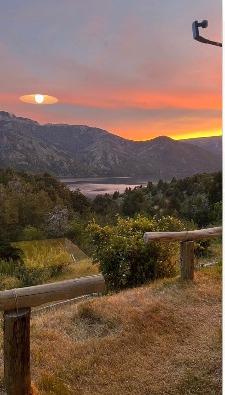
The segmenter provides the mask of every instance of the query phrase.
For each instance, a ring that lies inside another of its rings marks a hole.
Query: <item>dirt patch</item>
[[[93,302],[83,303],[78,306],[77,312],[74,316],[74,325],[75,323],[73,334],[77,340],[109,336],[114,334],[121,330],[121,324],[117,318],[117,320],[103,315],[94,309]]]

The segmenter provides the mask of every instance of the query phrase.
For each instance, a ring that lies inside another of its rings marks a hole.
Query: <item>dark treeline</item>
[[[90,210],[90,204],[86,197],[78,191],[72,192],[53,177],[48,174],[37,175],[33,175],[8,169],[9,170],[0,170],[0,239],[5,239],[13,241],[20,240],[39,239],[47,237],[56,237],[64,234],[70,221],[74,219],[75,215],[80,216],[86,215]]]
[[[174,179],[170,182],[165,182],[161,180],[155,184],[150,181],[146,187],[137,187],[133,189],[127,188],[124,194],[120,195],[117,191],[112,195],[97,196],[93,201],[92,206],[95,212],[99,214],[102,213],[107,217],[117,213],[123,216],[133,217],[138,214],[144,214],[148,216],[152,216],[161,217],[166,215],[170,215],[194,222],[197,226],[202,227],[211,224],[216,224],[221,222],[222,212],[222,174],[220,172],[212,174],[202,174],[178,180]]]
[[[128,188],[123,195],[116,192],[112,195],[98,195],[92,201],[87,198],[79,191],[71,191],[49,174],[33,175],[8,169],[9,170],[0,170],[0,239],[12,241],[38,239],[49,237],[58,237],[64,235],[75,237],[78,244],[83,238],[83,231],[89,221],[94,220],[101,225],[112,224],[116,222],[118,215],[122,217],[135,217],[138,213],[146,216],[159,218],[168,215],[192,222],[199,227],[221,223],[222,203],[222,177],[221,173],[197,175],[179,180],[174,179],[170,182],[165,182],[161,180],[156,184],[149,182],[147,187],[137,187],[133,189]]]

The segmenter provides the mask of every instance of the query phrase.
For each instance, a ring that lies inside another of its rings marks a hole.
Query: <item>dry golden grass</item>
[[[51,280],[50,282],[56,281],[60,281],[73,278],[77,278],[85,276],[94,275],[99,274],[99,265],[97,264],[93,264],[91,259],[87,257],[87,259],[80,260],[79,263],[74,263],[68,266],[66,271],[63,273],[52,279]]]
[[[177,279],[158,281],[151,285],[99,298],[68,306],[32,317],[32,375],[34,383],[41,395],[69,395],[73,394],[92,395],[192,395],[221,395],[221,335],[221,277],[216,267],[196,272],[195,283],[184,285]]]

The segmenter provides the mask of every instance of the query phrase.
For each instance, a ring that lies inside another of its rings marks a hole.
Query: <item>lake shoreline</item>
[[[137,177],[86,177],[88,178],[82,177],[73,178],[71,177],[62,177],[58,179],[63,183],[72,191],[74,191],[78,189],[86,196],[90,198],[94,198],[98,195],[107,194],[113,195],[112,194],[117,191],[120,193],[124,193],[127,188],[134,188],[138,186],[146,186],[149,180],[147,178]]]

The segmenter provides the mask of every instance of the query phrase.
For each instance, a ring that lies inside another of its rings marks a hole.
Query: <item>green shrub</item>
[[[0,259],[6,261],[23,262],[23,252],[21,249],[14,246],[10,243],[5,241],[0,241]]]
[[[10,260],[4,260],[0,259],[0,288],[1,290],[6,289],[16,288],[22,286],[22,282],[18,274],[24,267],[24,263],[20,261]]]
[[[35,266],[27,266],[25,265],[21,266],[17,266],[16,271],[15,269],[15,274],[21,282],[23,286],[28,286],[42,284],[47,282],[53,278],[59,276],[67,270],[69,264],[60,262],[55,262],[54,264],[50,264]]]
[[[212,255],[211,246],[211,240],[200,240],[195,242],[195,250],[194,248],[195,255],[197,258],[201,258],[210,257]]]
[[[158,242],[144,243],[143,236],[146,231],[179,231],[185,228],[182,222],[178,219],[168,216],[158,220],[154,218],[148,218],[140,215],[135,218],[125,219],[118,217],[116,226],[108,226],[102,227],[95,223],[90,223],[88,229],[92,237],[92,241],[95,247],[94,258],[94,262],[98,261],[100,264],[100,269],[105,278],[107,285],[109,289],[118,290],[123,288],[136,286],[157,278],[171,276],[175,274],[178,254],[178,247],[177,243],[163,243]]]
[[[18,288],[22,286],[21,282],[20,281],[17,277],[13,276],[5,276],[0,275],[0,290],[5,290],[9,289]]]
[[[66,236],[82,249],[86,254],[90,254],[92,253],[90,240],[89,239],[89,235],[87,231],[86,232],[88,221],[78,218],[72,220],[69,224]]]
[[[33,226],[26,226],[21,233],[21,240],[26,241],[37,240],[41,240],[45,238],[45,235],[43,231]]]
[[[12,283],[15,282],[15,287],[24,286],[28,286],[40,284],[47,282],[53,278],[59,276],[68,270],[69,262],[62,259],[67,257],[63,253],[57,255],[57,250],[55,254],[52,258],[54,259],[47,259],[47,263],[45,264],[38,261],[28,261],[27,257],[24,253],[24,261],[4,260],[0,260],[0,288],[4,290],[4,283],[6,288],[15,288],[9,284],[8,286],[6,279],[8,277],[16,280],[11,280]],[[39,255],[39,259],[41,258]]]
[[[48,281],[50,277],[49,268],[47,267],[28,267],[24,265],[25,266],[18,267],[15,273],[15,274],[22,284],[22,286],[29,286],[36,285],[44,283]]]
[[[0,259],[0,276],[4,277],[7,276],[14,276],[17,264],[15,261],[11,260],[6,261],[2,259]]]

